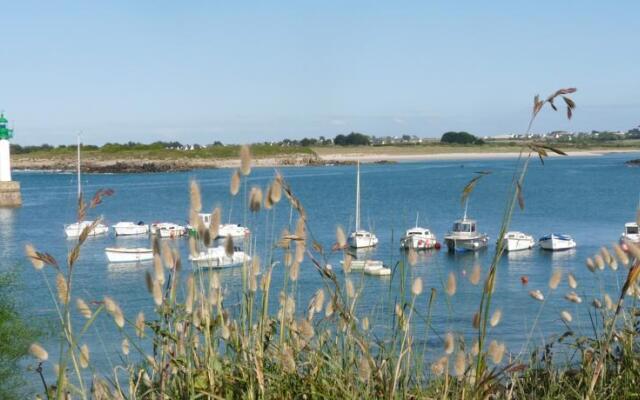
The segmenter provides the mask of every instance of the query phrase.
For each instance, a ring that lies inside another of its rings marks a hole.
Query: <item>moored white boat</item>
[[[120,247],[116,248],[106,248],[105,253],[110,263],[129,262],[137,262],[148,261],[153,259],[153,250],[148,248],[127,248]]]
[[[368,275],[379,276],[387,276],[391,275],[391,269],[383,266],[366,266],[364,269],[364,273]]]
[[[504,242],[504,246],[505,250],[510,252],[530,249],[534,247],[536,242],[533,236],[517,231],[510,231],[505,234],[503,238]]]
[[[85,228],[91,226],[95,221],[82,221],[65,226],[65,235],[69,238],[77,238],[81,235]],[[109,232],[109,227],[99,222],[96,226],[89,231],[89,236],[96,236],[105,234]]]
[[[378,244],[378,239],[375,234],[360,228],[360,164],[358,160],[357,165],[356,192],[356,206],[355,227],[355,231],[350,234],[348,238],[349,244],[353,249],[373,247]]]
[[[405,235],[401,239],[401,247],[405,249],[413,249],[417,250],[430,249],[436,247],[437,243],[436,236],[428,229],[417,226],[406,231]]]
[[[634,243],[640,243],[640,233],[638,225],[636,222],[629,222],[624,224],[624,231],[621,235],[620,242],[624,244],[624,241],[627,240]]]
[[[150,231],[152,235],[157,235],[163,238],[175,238],[183,236],[187,233],[186,227],[173,223],[164,222],[162,223],[155,223],[151,224]]]
[[[111,227],[115,230],[116,236],[122,236],[143,235],[149,233],[149,225],[145,224],[141,222],[136,223],[127,221],[128,222],[119,222]]]
[[[245,227],[235,224],[228,223],[226,224],[221,224],[218,231],[218,238],[225,238],[229,236],[235,239],[238,238],[244,238],[250,235],[250,231],[249,228]]]
[[[81,235],[85,228],[92,225],[94,221],[85,220],[66,225],[64,227],[66,238],[77,238]],[[81,149],[80,136],[77,136],[77,143],[77,197],[79,201],[82,196],[81,170],[80,163],[80,155]],[[106,225],[99,223],[89,231],[89,236],[96,236],[108,233],[109,229]]]
[[[209,248],[205,251],[201,251],[196,255],[190,255],[189,260],[198,267],[203,268],[226,268],[240,265],[251,260],[250,256],[240,250],[235,250],[231,256],[227,255],[224,245],[216,247]]]
[[[354,271],[357,270],[363,270],[368,267],[371,268],[378,268],[383,267],[383,262],[378,260],[352,260],[350,263],[350,269]],[[344,265],[344,261],[341,261],[341,264]]]
[[[544,236],[539,239],[539,244],[542,249],[554,251],[558,251],[571,249],[576,247],[576,243],[571,236],[563,234],[551,234]]]

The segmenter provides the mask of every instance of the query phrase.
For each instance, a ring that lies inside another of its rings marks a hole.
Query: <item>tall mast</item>
[[[463,220],[466,220],[467,218],[468,199],[468,196],[465,200],[465,204]]]
[[[80,136],[78,133],[77,140],[77,189],[78,199],[80,199],[82,194],[81,181],[80,152],[81,143],[80,142]]]
[[[419,216],[419,212],[417,212],[415,227],[417,228],[418,226]]]
[[[357,164],[357,169],[356,190],[356,209],[355,224],[355,228],[356,232],[360,230],[360,163],[358,159]]]

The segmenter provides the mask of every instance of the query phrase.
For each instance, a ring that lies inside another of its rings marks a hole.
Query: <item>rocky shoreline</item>
[[[81,167],[83,173],[112,173],[116,174],[137,173],[154,173],[183,172],[201,169],[234,168],[239,167],[239,161],[235,159],[185,159],[174,160],[97,160],[89,159],[83,160]],[[349,160],[332,161],[306,155],[304,156],[265,158],[254,159],[254,165],[258,167],[299,166],[316,166],[342,164],[355,164],[355,161]],[[12,166],[13,170],[34,171],[59,171],[72,172],[76,170],[75,160],[71,159],[58,160],[46,159],[30,159],[17,157],[12,160]]]

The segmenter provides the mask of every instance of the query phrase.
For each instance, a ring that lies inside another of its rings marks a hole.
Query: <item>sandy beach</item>
[[[358,161],[365,163],[394,162],[415,162],[419,161],[495,159],[514,158],[519,156],[518,152],[508,148],[503,151],[471,151],[476,148],[453,149],[449,148],[413,147],[389,147],[335,148],[323,147],[325,148],[314,148],[314,154],[291,154],[272,157],[255,157],[254,167],[302,166],[336,164],[349,164]],[[225,168],[239,168],[239,160],[235,158],[197,158],[193,157],[161,158],[127,154],[114,156],[108,158],[88,155],[82,159],[82,170],[91,173],[118,173],[186,171],[196,169]],[[76,169],[76,158],[71,156],[62,157],[58,156],[21,154],[12,156],[12,166],[14,170],[31,170],[70,171]],[[567,151],[568,156],[593,157],[609,153],[629,153],[640,152],[640,149],[590,149],[588,150],[573,150]],[[549,156],[558,156],[550,152]]]

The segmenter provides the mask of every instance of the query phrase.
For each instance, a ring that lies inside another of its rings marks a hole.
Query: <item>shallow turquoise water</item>
[[[535,161],[524,185],[525,211],[516,211],[511,227],[538,237],[551,232],[569,233],[578,242],[578,248],[572,252],[550,253],[537,249],[506,255],[500,265],[494,304],[503,311],[503,322],[491,331],[491,337],[506,341],[509,352],[518,353],[530,333],[534,343],[540,344],[567,329],[558,316],[561,310],[569,310],[575,319],[570,325],[578,333],[589,333],[591,324],[586,304],[606,291],[613,297],[624,279],[626,270],[598,272],[595,276],[584,267],[584,260],[596,252],[601,245],[617,242],[624,223],[634,219],[640,186],[640,169],[625,167],[624,161],[638,156],[631,154],[615,154],[599,157],[568,157],[548,159],[544,167]],[[416,212],[420,212],[420,224],[429,227],[441,238],[455,219],[461,217],[460,192],[475,170],[492,170],[493,174],[481,180],[471,198],[468,216],[478,219],[479,229],[491,235],[490,249],[474,254],[450,254],[445,251],[433,251],[421,254],[419,264],[409,270],[409,275],[422,277],[426,288],[418,303],[418,309],[425,313],[429,289],[436,288],[437,296],[433,317],[433,331],[425,332],[424,327],[418,326],[416,340],[425,340],[438,352],[440,348],[439,336],[450,330],[468,335],[472,335],[471,319],[478,306],[481,288],[470,284],[465,276],[476,262],[483,266],[483,277],[489,265],[516,159],[467,161],[439,161],[362,166],[362,225],[375,231],[381,241],[373,256],[393,265],[401,256],[398,245],[401,234],[415,223]],[[23,207],[16,210],[0,209],[0,269],[18,266],[24,282],[21,300],[29,316],[55,320],[55,310],[42,276],[34,271],[23,256],[24,243],[30,242],[62,261],[73,242],[64,238],[63,225],[73,221],[75,216],[75,175],[69,174],[23,172],[14,175],[22,183]],[[187,173],[112,175],[83,175],[83,184],[87,195],[106,187],[114,189],[116,193],[97,209],[110,225],[125,220],[186,222],[189,203],[188,184],[192,177],[201,183],[204,208],[208,210],[220,204],[226,220],[231,212],[231,221],[242,223],[244,204],[239,198],[232,200],[228,193],[230,170],[204,170]],[[353,226],[355,186],[355,166],[281,168],[282,173],[307,209],[313,236],[327,249],[333,244],[336,225]],[[145,288],[144,274],[152,265],[126,266],[108,265],[103,248],[114,245],[148,247],[149,239],[119,239],[109,236],[89,239],[77,265],[75,293],[87,300],[99,300],[107,293],[119,302],[128,318],[133,320],[139,309],[152,316],[153,303]],[[373,314],[377,330],[383,331],[392,314],[391,305],[399,292],[397,276],[393,278],[355,277],[356,285],[364,285],[360,311]],[[92,359],[98,367],[108,367],[110,361],[117,361],[121,337],[109,318],[101,318],[85,338],[92,350]],[[585,303],[577,306],[562,299],[568,288],[565,278],[543,307],[536,329],[530,330],[542,304],[531,299],[527,291],[537,288],[547,293],[547,284],[553,268],[575,273],[579,283],[578,291]],[[298,303],[302,308],[321,284],[318,273],[306,262],[300,272]],[[260,255],[265,259],[267,230],[265,214],[247,217]],[[229,303],[237,302],[240,270],[223,271],[222,276]],[[273,168],[254,168],[247,184],[265,187],[273,176]],[[448,272],[454,272],[458,279],[458,292],[447,302],[442,288]],[[289,206],[283,201],[276,207],[276,233],[289,224]],[[278,292],[282,282],[282,267],[276,267],[273,279],[273,294]],[[43,342],[55,358],[55,337]],[[185,259],[187,254],[187,241],[177,240]],[[330,262],[337,267],[341,256],[333,255]],[[519,278],[528,275],[529,283],[524,287]],[[50,269],[46,274],[53,283],[53,274]]]

